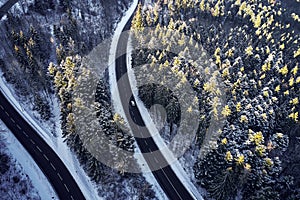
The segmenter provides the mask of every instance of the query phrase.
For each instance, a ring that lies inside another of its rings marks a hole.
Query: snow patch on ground
[[[194,199],[203,199],[198,190],[195,186],[191,181],[190,178],[184,170],[180,163],[178,161],[168,147],[164,141],[156,127],[156,125],[153,121],[147,109],[141,100],[138,96],[138,92],[137,85],[135,78],[134,72],[132,68],[130,60],[131,60],[131,54],[129,53],[128,52],[132,52],[127,50],[127,56],[128,56],[127,61],[129,80],[131,88],[132,92],[133,90],[133,95],[136,101],[137,107],[138,107],[142,117],[154,141],[170,165],[172,169],[191,194],[196,198]]]
[[[190,145],[190,146],[178,160],[180,164],[191,181],[200,193],[201,194],[206,194],[206,191],[197,184],[197,181],[194,175],[194,170],[193,168],[198,156],[199,156],[200,152],[199,146],[194,142]],[[176,125],[173,125],[173,129],[171,133],[170,128],[170,126],[160,112],[160,109],[156,110],[156,109],[152,110],[152,106],[149,111],[151,117],[153,121],[156,126],[157,130],[159,130],[161,136],[164,141],[167,145],[169,144],[173,136],[177,133],[177,129],[178,129]]]
[[[181,181],[193,196],[197,199],[203,199],[197,188],[195,186],[191,181],[190,177],[183,168],[181,164],[185,160],[181,159],[181,163],[177,160],[164,141],[159,132],[157,128],[157,124],[154,123],[147,108],[146,108],[144,104],[141,100],[138,95],[138,91],[137,84],[135,77],[134,72],[131,65],[131,55],[132,47],[128,44],[127,55],[127,64],[129,80],[131,88],[132,92],[133,90],[133,95],[136,101],[136,103],[139,109],[144,122],[149,130],[150,133],[156,144],[170,165],[173,170]],[[129,43],[130,45],[130,37],[129,39]]]
[[[78,184],[84,195],[88,200],[93,199],[99,199],[98,193],[97,189],[101,189],[101,185],[96,185],[85,173],[78,161],[76,154],[72,152],[64,141],[64,138],[62,138],[62,132],[60,126],[61,123],[60,118],[60,110],[59,103],[56,96],[52,96],[49,100],[51,103],[52,115],[53,115],[49,121],[42,120],[38,112],[33,110],[33,105],[29,100],[19,96],[15,90],[13,85],[7,83],[4,78],[2,73],[0,71],[0,88],[6,96],[23,117],[37,130],[40,135],[49,145],[60,157]],[[22,4],[18,4],[12,8],[12,12],[16,15],[23,13]],[[117,23],[113,23],[113,27],[117,27]],[[52,34],[53,36],[53,31],[54,30],[50,29]],[[36,21],[43,21],[42,17],[41,19]],[[95,19],[94,23],[99,23]],[[40,17],[37,14],[36,18]],[[128,191],[130,189],[127,187]],[[55,21],[59,21],[58,19]],[[149,181],[150,183],[153,181]]]
[[[117,86],[117,82],[115,72],[115,60],[116,52],[118,41],[119,38],[125,25],[131,16],[138,4],[138,0],[134,0],[132,4],[125,14],[121,20],[117,25],[115,32],[113,36],[110,50],[109,63],[109,84],[110,84],[112,104],[115,112],[119,114],[128,122],[125,115],[121,102],[118,89]],[[141,153],[138,148],[135,149],[136,153],[134,155],[137,160],[137,161],[144,172],[143,175],[147,181],[151,184],[158,198],[163,200],[167,199],[166,195],[165,194],[158,183],[148,167]],[[134,146],[137,146],[136,142]],[[126,51],[129,52],[131,51]]]
[[[33,4],[34,4],[34,0],[19,0],[16,4],[12,6],[12,7],[9,11],[13,13],[15,14],[13,15],[21,16],[23,14],[28,12],[28,7]],[[4,1],[6,2],[9,0]]]
[[[0,0],[0,7],[4,5],[7,0]]]
[[[43,173],[34,161],[30,155],[19,142],[11,132],[5,125],[0,119],[0,125],[1,139],[5,144],[9,153],[6,154],[11,154],[11,158],[12,160],[16,159],[18,163],[15,167],[23,173],[23,179],[26,173],[29,177],[33,186],[39,194],[40,198],[35,193],[34,189],[30,188],[28,192],[32,192],[32,194],[28,194],[35,199],[42,199],[47,200],[54,199],[58,199],[56,194],[51,185]],[[18,187],[18,191],[14,191],[17,193],[22,189]],[[30,182],[26,184],[30,187]],[[1,149],[2,152],[5,149]],[[16,196],[18,197],[16,193]]]
[[[13,90],[13,86],[7,83],[4,79],[2,72],[0,72],[0,88],[6,97],[12,104],[15,108],[22,116],[40,135],[55,152],[59,156],[70,172],[79,186],[84,195],[86,199],[99,199],[96,185],[90,179],[85,173],[75,155],[69,148],[62,137],[62,132],[60,126],[60,111],[59,104],[56,98],[54,96],[52,100],[53,105],[51,106],[53,110],[52,114],[55,116],[49,121],[45,121],[41,120],[37,113],[32,110],[32,107],[28,101],[24,99],[20,99]],[[53,133],[56,133],[55,137]],[[22,102],[21,104],[18,102]]]
[[[136,148],[135,151],[134,157],[135,157],[137,161],[143,172],[144,173],[142,173],[148,183],[151,183],[154,191],[155,191],[156,195],[157,198],[161,200],[168,200],[167,196],[166,195],[162,189],[153,175],[144,158],[139,148]],[[135,145],[137,146],[136,142]]]

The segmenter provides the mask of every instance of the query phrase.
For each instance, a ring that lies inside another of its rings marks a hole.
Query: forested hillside
[[[177,132],[172,130],[185,122],[180,121],[180,109],[184,105],[179,105],[176,96],[182,97],[185,93],[171,93],[187,82],[192,86],[197,95],[193,102],[185,102],[191,106],[198,105],[200,113],[199,118],[193,119],[199,121],[199,127],[192,146],[194,152],[200,152],[197,159],[193,164],[194,176],[198,183],[208,194],[203,194],[206,198],[219,199],[234,199],[238,197],[242,199],[300,199],[299,188],[300,181],[299,164],[300,158],[298,153],[300,134],[299,118],[300,78],[299,68],[300,54],[299,21],[300,2],[295,0],[291,1],[256,0],[250,1],[234,0],[170,0],[166,1],[158,0],[145,7],[140,5],[132,22],[133,38],[135,45],[133,55],[133,65],[134,69],[142,65],[142,72],[136,69],[136,79],[140,84],[139,95],[148,109],[155,104],[160,104],[165,107],[167,115],[166,123],[169,130],[162,129],[160,133],[169,143]],[[161,80],[160,85],[150,84],[143,84],[145,73],[150,80]],[[169,80],[177,80],[176,89],[164,87]],[[216,130],[209,131],[215,121],[222,122],[222,126]],[[190,153],[182,156],[188,161]],[[171,137],[163,136],[168,133],[172,133]],[[186,112],[193,112],[190,108]]]
[[[102,59],[99,68],[102,72],[97,89],[96,102],[91,112],[97,116],[97,121],[93,121],[94,125],[88,124],[82,124],[95,132],[100,125],[101,134],[105,133],[108,138],[117,146],[132,152],[134,151],[133,138],[122,131],[116,123],[121,123],[122,119],[112,111],[108,79],[105,69],[108,65],[108,54],[110,46],[110,39],[117,23],[130,5],[132,1],[94,1],[88,0],[80,1],[66,0],[68,1],[50,0],[43,1],[39,0],[30,1],[20,0],[8,13],[0,23],[0,35],[1,39],[0,52],[0,67],[7,82],[13,86],[19,100],[29,104],[38,114],[38,121],[51,122],[55,110],[53,101],[59,100],[61,119],[60,119],[64,140],[77,157],[84,170],[97,186],[99,196],[109,199],[127,199],[131,197],[137,199],[155,199],[155,194],[150,185],[141,174],[135,174],[123,173],[122,167],[126,164],[118,161],[113,165],[118,166],[118,170],[110,168],[95,158],[83,145],[78,135],[75,131],[74,120],[87,120],[78,118],[74,113],[75,108],[83,109],[84,101],[90,98],[89,94],[81,98],[74,99],[74,88],[88,78],[89,70],[87,63],[82,61],[100,42],[105,49],[103,54],[96,55]],[[57,137],[55,126],[51,137]],[[107,144],[103,145],[101,150],[106,150]],[[98,146],[102,143],[106,141],[99,141]]]
[[[51,112],[49,106],[51,104],[50,97],[53,92],[51,86],[51,82],[47,73],[47,69],[49,62],[60,63],[67,53],[64,48],[71,43],[73,50],[80,54],[85,55],[103,40],[111,35],[114,29],[114,25],[120,18],[124,9],[128,7],[129,1],[124,1],[96,2],[88,0],[79,2],[70,0],[66,1],[52,0],[48,0],[44,1],[40,0],[29,1],[25,0],[20,0],[17,4],[10,9],[6,17],[1,21],[0,30],[1,34],[0,59],[0,66],[7,81],[15,85],[16,91],[22,96],[26,97],[40,114],[43,119],[49,119]]]
[[[180,138],[183,144],[192,138],[190,145],[179,159],[184,168],[205,199],[290,200],[300,199],[300,173],[299,169],[300,157],[300,127],[299,122],[300,102],[300,34],[300,0],[152,0],[138,6],[132,22],[131,35],[133,49],[132,62],[140,98],[148,109],[158,104],[165,108],[165,121],[159,133],[168,145],[181,129],[187,133]],[[132,174],[123,171],[136,158],[129,156],[123,160],[112,158],[108,159],[113,169],[105,165],[87,149],[81,136],[93,141],[98,146],[91,146],[97,154],[109,156],[116,151],[109,148],[108,143],[128,152],[136,152],[134,139],[128,132],[125,120],[112,109],[107,70],[110,42],[106,40],[113,33],[116,24],[130,5],[130,1],[112,0],[85,0],[81,1],[69,0],[20,0],[0,22],[0,67],[6,81],[14,87],[16,94],[34,110],[38,113],[40,121],[50,121],[53,116],[53,101],[58,99],[59,103],[61,128],[66,143],[75,154],[88,175],[98,186],[99,195],[108,199],[156,199],[155,193],[152,187],[141,174]],[[99,44],[104,42],[102,52],[96,56],[101,73],[97,80],[97,89],[95,93],[89,93],[92,62],[85,58]],[[3,170],[9,164],[7,157],[3,154],[4,161]],[[193,93],[186,93],[186,85],[192,89]],[[189,122],[195,122],[197,128],[188,126]],[[159,82],[155,84],[145,84],[147,80]],[[91,100],[96,101],[91,105],[87,105]],[[85,115],[76,115],[82,111]]]

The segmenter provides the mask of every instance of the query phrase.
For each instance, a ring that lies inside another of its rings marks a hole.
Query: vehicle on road
[[[136,105],[135,101],[133,100],[131,100],[130,103],[131,106],[135,107]]]

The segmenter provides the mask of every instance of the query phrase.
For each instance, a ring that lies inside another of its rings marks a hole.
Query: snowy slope
[[[138,107],[141,113],[142,118],[146,125],[156,144],[170,165],[173,170],[181,181],[189,191],[190,191],[192,195],[198,199],[202,199],[202,197],[195,186],[191,181],[189,177],[177,159],[169,149],[160,134],[147,109],[143,103],[140,99],[138,95],[138,91],[137,86],[133,70],[131,66],[131,52],[132,50],[130,45],[128,45],[127,54],[127,59],[128,73],[131,89],[133,91],[133,95],[136,101]],[[130,44],[130,39],[129,42]]]
[[[138,0],[134,0],[133,3],[124,16],[118,24],[116,28],[115,32],[113,36],[111,45],[110,49],[109,64],[109,80],[112,98],[112,103],[114,110],[114,112],[119,113],[127,122],[123,108],[120,100],[119,93],[116,82],[117,82],[115,72],[115,59],[118,40],[120,36],[125,25],[131,16],[138,4]],[[140,151],[136,149],[135,157],[139,163],[140,167],[141,167],[143,172],[144,172],[143,175],[150,184],[152,184],[158,198],[164,200],[162,199],[167,199],[166,195],[165,194],[158,183],[148,167],[147,168],[146,162],[143,157]],[[137,146],[137,144],[134,145]]]
[[[59,113],[59,103],[54,101],[55,106],[52,106],[56,109],[54,113],[56,120],[56,131],[57,137],[54,137],[50,132],[50,125],[46,124],[45,122],[39,121],[39,123],[42,123],[42,126],[34,120],[34,116],[30,115],[30,105],[28,104],[22,105],[16,100],[14,92],[13,87],[6,82],[3,77],[2,73],[0,71],[0,88],[3,93],[12,104],[19,112],[22,116],[40,135],[56,153],[61,159],[64,163],[72,175],[82,191],[86,199],[99,199],[99,198],[95,184],[91,181],[82,168],[79,163],[76,157],[70,150],[66,143],[63,142],[60,126]],[[49,129],[45,129],[45,127],[49,127]]]
[[[8,0],[0,0],[0,8],[4,3]]]
[[[197,199],[202,199],[202,198],[197,189],[190,180],[188,176],[185,172],[182,167],[177,160],[168,149],[159,134],[147,110],[141,101],[139,100],[135,81],[133,71],[131,67],[131,48],[129,43],[127,51],[127,63],[130,82],[131,87],[144,121],[149,129],[156,143],[160,149],[163,149],[162,153],[171,164],[171,166],[182,182]],[[126,117],[122,107],[116,82],[115,69],[114,59],[117,46],[118,38],[121,34],[123,28],[130,17],[135,7],[132,6],[128,11],[119,24],[114,35],[110,51],[109,66],[109,71],[110,85],[112,97],[113,104],[115,111],[121,115],[125,120]],[[144,172],[144,176],[148,178],[155,187],[158,194],[164,194],[162,190],[157,182],[149,171],[149,169],[144,166],[145,161],[139,152],[137,152],[136,157],[139,162]],[[133,5],[137,6],[138,0],[135,0]],[[161,198],[167,198],[162,195]]]
[[[54,199],[58,199],[56,194],[51,185],[43,173],[36,164],[32,158],[11,132],[5,125],[0,119],[0,124],[1,140],[5,145],[8,151],[11,155],[11,159],[15,159],[20,164],[15,167],[22,172],[23,176],[25,176],[24,173],[28,176],[31,181],[33,186],[38,192],[41,199],[46,200]],[[29,188],[28,192],[32,192],[32,194],[28,194],[29,197],[34,197],[34,195],[36,199],[39,199],[34,192],[36,192],[31,188]],[[11,174],[11,176],[15,176],[17,174]],[[30,183],[27,183],[28,187],[30,187]],[[9,191],[13,188],[8,188]],[[2,148],[1,151],[5,151]],[[18,188],[19,191],[22,188]]]
[[[131,53],[133,49],[131,45],[131,39],[129,38],[126,55],[127,55],[127,64],[129,80],[131,88],[132,91],[138,107],[141,113],[141,115],[151,135],[161,152],[167,160],[173,170],[181,181],[190,192],[198,199],[202,199],[202,197],[195,186],[191,181],[190,178],[183,168],[179,161],[178,160],[169,149],[168,147],[161,136],[158,130],[156,125],[151,117],[149,112],[142,101],[141,100],[138,95],[137,83],[136,82],[134,72],[131,65]]]

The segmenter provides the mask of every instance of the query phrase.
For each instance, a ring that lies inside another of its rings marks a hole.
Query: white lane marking
[[[156,157],[154,157],[155,162],[158,163],[159,163]]]
[[[14,119],[12,118],[10,118],[13,123],[15,123]]]
[[[27,137],[29,137],[26,132],[23,131],[23,134]]]
[[[30,141],[32,144],[36,144],[35,143],[31,138]]]
[[[58,172],[57,174],[61,181],[63,180],[60,174]]]
[[[37,149],[41,152],[43,151],[38,147],[40,146],[36,146]]]
[[[16,125],[19,130],[21,130],[21,128],[18,124]]]
[[[160,168],[167,179],[169,183],[170,183],[172,187],[175,191],[178,196],[178,198],[179,196],[181,200],[183,200],[180,195],[177,191],[176,189],[166,174],[163,169],[164,168]]]
[[[44,158],[48,161],[49,161],[48,157],[44,154],[43,153]]]
[[[0,106],[3,111],[4,109],[2,105],[1,104]]]
[[[152,151],[149,147],[148,149],[151,154],[152,154]]]
[[[72,200],[74,200],[73,196],[72,195],[70,196]]]
[[[50,162],[51,167],[55,170],[53,171],[56,171],[56,169],[52,163]]]
[[[146,140],[144,140],[144,142],[148,147],[148,144]]]
[[[68,192],[69,192],[69,190],[66,184],[64,184],[65,187]]]
[[[6,110],[5,113],[8,117],[9,115]]]
[[[140,133],[142,137],[143,139],[144,137],[143,132],[141,130]]]

